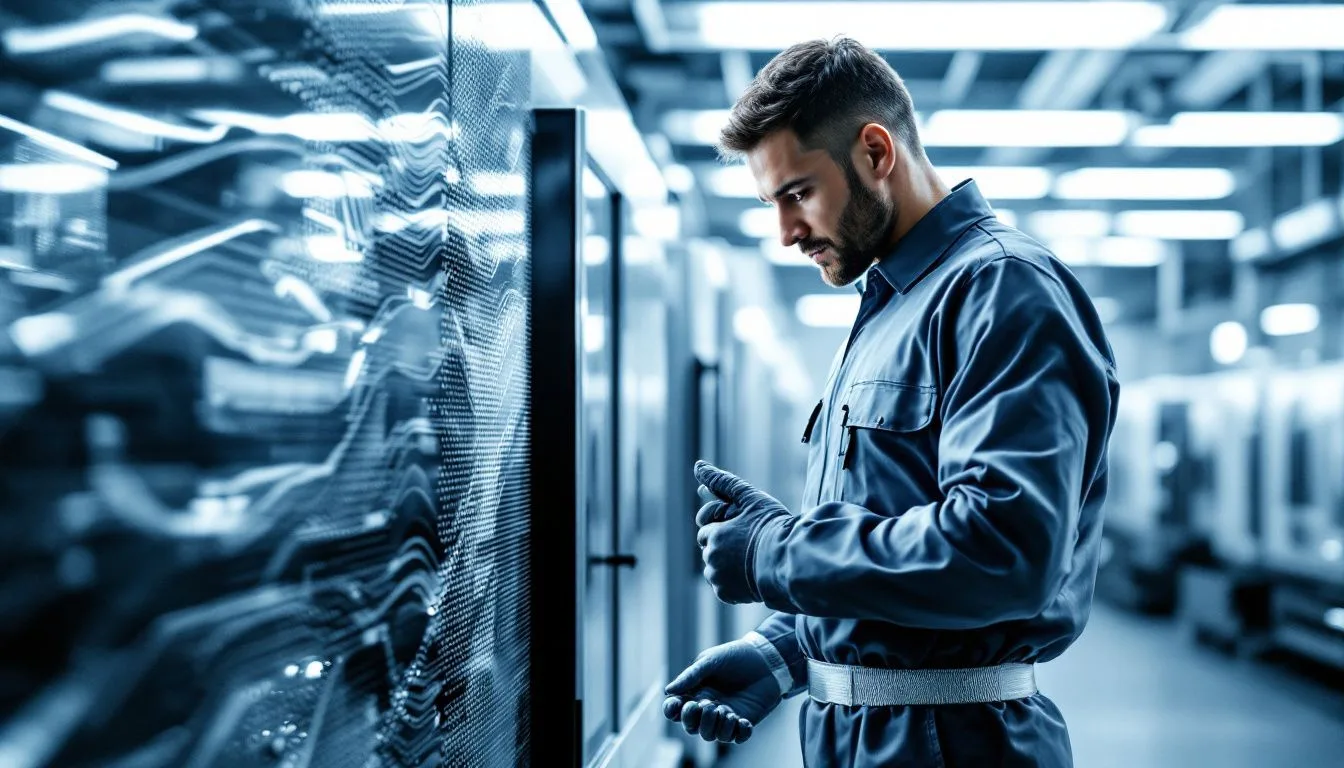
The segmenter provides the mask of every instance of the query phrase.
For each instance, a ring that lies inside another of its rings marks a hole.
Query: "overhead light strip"
[[[1228,4],[1215,7],[1198,23],[1178,36],[1181,47],[1198,50],[1293,50],[1336,51],[1344,49],[1344,5],[1332,4]]]
[[[1010,148],[1105,147],[1125,145],[1177,148],[1324,147],[1344,141],[1344,116],[1336,112],[1278,112],[1222,111],[1174,113],[1167,122],[1145,123],[1136,113],[1102,110],[963,110],[938,110],[926,118],[917,114],[921,143],[927,147]],[[672,110],[663,115],[662,128],[669,140],[676,144],[709,146],[715,144],[731,113],[727,109],[707,110]]]
[[[720,2],[692,4],[687,8],[695,28],[673,35],[672,48],[780,50],[797,41],[800,28],[816,39],[846,34],[873,48],[885,50],[999,50],[1130,49],[1165,29],[1170,15],[1162,3],[1097,0],[1089,2],[983,2],[841,2]]]

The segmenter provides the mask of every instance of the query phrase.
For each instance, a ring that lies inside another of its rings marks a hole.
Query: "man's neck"
[[[912,164],[910,173],[904,177],[902,187],[894,197],[898,202],[897,218],[888,245],[891,249],[926,215],[942,200],[950,194],[950,189],[930,164],[925,159]]]

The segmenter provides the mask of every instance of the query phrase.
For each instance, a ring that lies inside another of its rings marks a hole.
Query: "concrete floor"
[[[1059,705],[1069,725],[1077,768],[1268,768],[1339,768],[1344,765],[1344,692],[1315,684],[1308,678],[1259,662],[1237,660],[1194,645],[1168,620],[1139,617],[1099,604],[1085,633],[1060,659],[1038,668],[1039,687]],[[771,715],[748,744],[734,747],[722,765],[726,768],[802,768],[797,736],[797,713],[802,699],[795,699]]]

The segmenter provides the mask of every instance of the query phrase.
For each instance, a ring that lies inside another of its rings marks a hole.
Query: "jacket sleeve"
[[[892,518],[843,501],[822,504],[803,517],[785,516],[763,527],[755,539],[755,574],[764,605],[777,610],[827,618],[874,619],[929,629],[967,629],[1036,616],[1057,596],[1069,571],[1083,499],[1102,455],[1115,395],[1113,366],[1090,338],[1062,283],[1038,266],[1011,256],[982,264],[965,282],[959,302],[947,306],[939,355],[943,390],[938,458],[940,498]]]
[[[775,611],[753,631],[747,634],[747,639],[757,646],[764,656],[781,689],[781,694],[785,699],[807,688],[807,671],[805,657],[796,633],[796,615]]]

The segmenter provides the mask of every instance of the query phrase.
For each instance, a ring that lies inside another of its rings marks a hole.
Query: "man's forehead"
[[[784,130],[769,134],[747,154],[747,162],[762,197],[767,197],[784,181],[807,171],[813,167],[817,161],[816,154],[826,155],[823,150],[806,151],[793,131]]]

